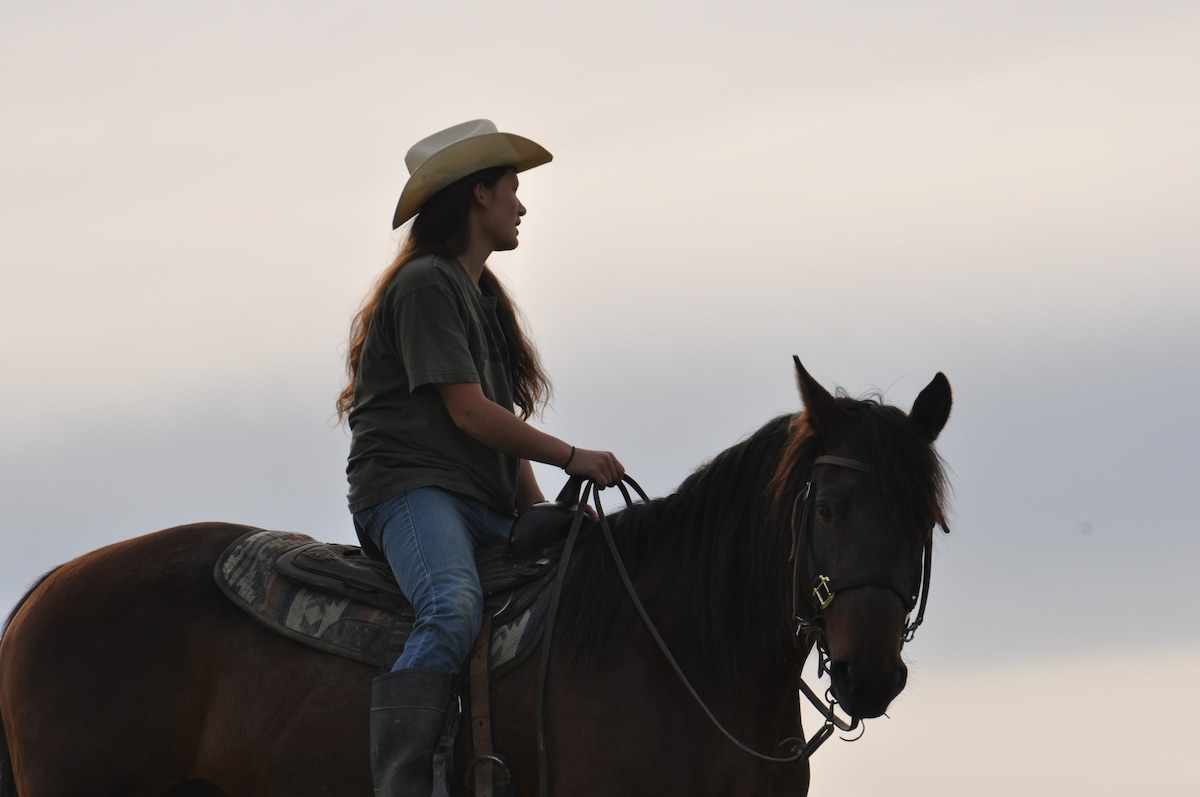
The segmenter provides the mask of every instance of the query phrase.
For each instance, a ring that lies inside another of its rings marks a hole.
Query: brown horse
[[[918,593],[928,590],[928,553],[935,524],[945,527],[943,467],[932,445],[950,414],[951,388],[941,373],[921,392],[909,414],[881,403],[832,397],[795,361],[806,413],[778,418],[693,473],[673,495],[613,514],[611,544],[598,530],[580,537],[567,573],[545,683],[546,776],[554,795],[804,795],[810,775],[800,724],[798,689],[802,664],[817,641],[840,709],[858,719],[879,716],[905,684],[901,650]],[[367,736],[371,667],[320,652],[266,630],[232,605],[213,582],[214,561],[247,528],[211,523],[174,528],[112,545],[67,563],[43,578],[12,612],[0,645],[0,795],[27,797],[130,795],[286,796],[371,794]],[[539,793],[536,703],[538,656],[492,683],[494,748],[510,757],[521,796]],[[463,794],[462,770],[471,757],[468,724],[464,721],[450,791]],[[646,613],[643,620],[618,573],[615,550]]]

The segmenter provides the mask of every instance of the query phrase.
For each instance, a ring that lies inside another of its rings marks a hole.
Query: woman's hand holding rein
[[[448,383],[435,386],[454,423],[465,432],[486,445],[514,456],[561,467],[570,475],[585,476],[601,487],[616,485],[626,470],[611,452],[575,448],[572,456],[570,445],[529,425],[510,411],[487,399],[478,383]]]
[[[611,486],[618,483],[625,474],[625,469],[613,453],[572,447],[572,454],[562,468],[570,476],[583,476],[592,480],[601,488]]]

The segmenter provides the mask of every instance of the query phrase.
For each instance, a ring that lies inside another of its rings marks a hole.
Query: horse
[[[952,407],[949,382],[940,372],[920,393],[908,413],[880,401],[830,394],[794,359],[804,411],[778,417],[699,468],[669,496],[635,504],[604,519],[609,530],[580,533],[564,573],[544,669],[533,658],[490,684],[494,748],[508,757],[517,795],[690,795],[806,795],[811,750],[801,726],[799,689],[803,664],[815,646],[830,677],[830,718],[840,710],[855,722],[881,715],[906,683],[902,647],[915,629],[911,616],[920,591],[923,616],[934,528],[947,529],[945,468],[933,445]],[[377,669],[275,635],[232,605],[213,582],[214,561],[247,527],[206,522],[173,528],[109,545],[60,566],[35,583],[9,616],[0,644],[0,795],[27,797],[126,795],[299,797],[372,794],[368,744],[369,687]],[[472,754],[466,722],[457,739],[450,794],[472,793],[463,781]]]

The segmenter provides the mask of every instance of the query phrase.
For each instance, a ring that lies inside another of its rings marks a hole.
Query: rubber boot
[[[426,670],[404,669],[377,677],[372,683],[372,699],[370,729],[371,765],[376,797],[430,797],[433,791],[433,775],[432,756],[444,725],[448,702],[455,677],[451,674]]]

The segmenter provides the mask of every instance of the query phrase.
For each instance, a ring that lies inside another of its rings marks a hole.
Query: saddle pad
[[[313,647],[385,670],[400,654],[412,630],[414,613],[392,580],[386,565],[366,558],[355,546],[322,544],[303,534],[262,530],[249,533],[232,543],[218,559],[213,575],[221,589],[237,606],[274,631]],[[519,665],[539,637],[549,601],[549,585],[554,570],[549,559],[506,567],[500,554],[481,550],[478,564],[487,595],[485,610],[495,615],[490,656],[492,673],[499,675]]]

